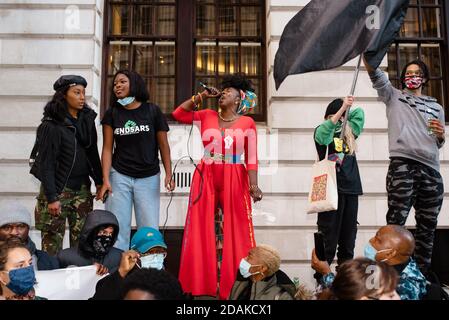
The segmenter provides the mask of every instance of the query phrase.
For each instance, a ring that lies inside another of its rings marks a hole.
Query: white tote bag
[[[315,162],[312,168],[312,181],[308,199],[308,206],[307,213],[316,213],[337,210],[338,206],[338,193],[336,175],[336,162],[328,160],[328,154],[326,150],[326,155],[324,160]]]

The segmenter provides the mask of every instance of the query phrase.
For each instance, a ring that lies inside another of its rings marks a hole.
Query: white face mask
[[[253,275],[258,274],[262,273],[261,272],[257,272],[253,273],[250,272],[250,268],[256,266],[261,266],[259,265],[252,265],[244,258],[242,258],[242,259],[239,266],[239,270],[241,274],[244,278],[248,278]]]
[[[152,268],[160,270],[162,270],[164,266],[163,263],[164,263],[165,255],[164,253],[160,253],[156,254],[151,254],[140,258],[142,268]]]

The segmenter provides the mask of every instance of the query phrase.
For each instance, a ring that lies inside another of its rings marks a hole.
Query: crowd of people
[[[357,141],[364,129],[365,115],[362,108],[353,108],[355,98],[350,96],[332,101],[326,109],[323,122],[315,129],[313,137],[319,159],[335,160],[338,192],[338,208],[334,211],[317,213],[317,225],[324,238],[324,260],[319,260],[314,249],[311,261],[318,287],[309,290],[296,284],[280,269],[281,255],[270,245],[256,244],[252,219],[252,202],[262,201],[263,195],[258,183],[257,135],[256,123],[247,114],[257,106],[257,97],[250,81],[241,73],[224,78],[221,88],[207,87],[182,103],[172,114],[174,119],[183,124],[199,126],[205,155],[195,167],[188,203],[178,278],[165,270],[165,259],[170,250],[159,230],[160,176],[159,153],[165,172],[164,187],[171,193],[175,187],[168,137],[169,125],[160,108],[152,103],[144,79],[133,70],[120,70],[113,77],[110,104],[102,119],[103,135],[101,158],[97,147],[96,114],[86,103],[85,91],[87,83],[83,76],[63,75],[52,85],[56,93],[46,105],[31,156],[31,173],[42,182],[35,209],[35,226],[41,233],[41,250],[37,249],[29,234],[32,216],[19,202],[4,202],[0,210],[0,299],[45,299],[35,295],[36,271],[95,265],[98,275],[105,276],[97,282],[92,300],[112,300],[193,299],[201,297],[235,300],[284,300],[307,299],[332,300],[408,300],[437,299],[444,295],[442,289],[430,281],[433,240],[444,191],[439,165],[439,150],[445,142],[444,111],[434,98],[423,95],[422,90],[429,78],[428,68],[419,59],[406,65],[401,76],[401,89],[394,88],[383,72],[364,63],[374,86],[387,109],[390,161],[386,185],[388,196],[387,225],[381,227],[365,246],[364,257],[354,258],[359,198],[363,193],[356,155]],[[404,226],[411,207],[415,207],[416,231],[414,237]],[[217,110],[200,109],[206,99],[218,99]],[[62,249],[67,221],[69,226],[70,248]],[[93,210],[93,199],[105,202],[105,210]],[[131,228],[133,208],[138,230],[132,235]],[[336,254],[337,260],[336,273],[330,269]],[[91,194],[92,180],[97,193]]]

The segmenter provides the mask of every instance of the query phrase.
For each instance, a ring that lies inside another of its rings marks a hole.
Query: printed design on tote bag
[[[313,202],[326,200],[326,192],[327,184],[328,174],[323,174],[325,175],[318,176],[314,178],[311,197],[311,201]]]

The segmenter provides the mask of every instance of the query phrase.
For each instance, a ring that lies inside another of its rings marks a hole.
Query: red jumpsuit
[[[245,116],[240,117],[230,128],[224,129],[220,128],[217,111],[205,110],[193,112],[187,112],[179,106],[173,113],[173,117],[179,122],[186,124],[191,124],[193,120],[200,128],[205,154],[194,174],[190,192],[188,212],[186,219],[181,256],[179,278],[184,291],[195,296],[200,295],[216,296],[218,279],[215,225],[215,211],[218,206],[222,209],[224,221],[223,226],[223,243],[222,260],[220,269],[219,290],[219,299],[227,299],[237,275],[240,260],[246,256],[255,243],[251,212],[251,198],[249,192],[249,183],[248,170],[258,170],[257,149],[257,133],[255,124],[252,118]],[[243,153],[244,163],[240,160]]]

